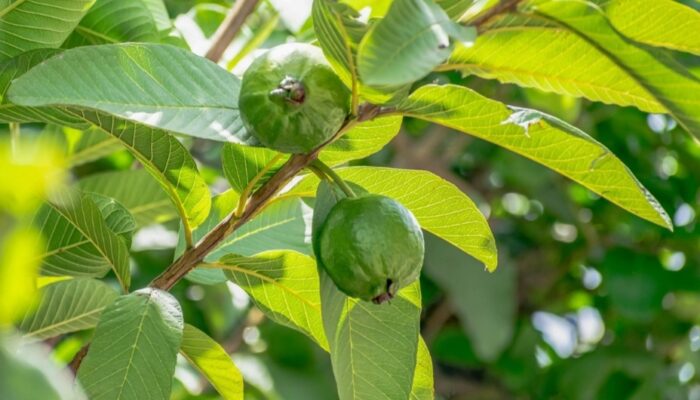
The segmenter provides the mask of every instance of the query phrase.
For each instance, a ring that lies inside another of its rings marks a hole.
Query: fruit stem
[[[347,183],[330,167],[317,158],[311,164],[311,166],[315,167],[324,174],[332,179],[335,184],[349,197],[353,198],[357,196]]]

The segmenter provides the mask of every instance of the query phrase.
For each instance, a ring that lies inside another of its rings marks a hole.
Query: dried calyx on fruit
[[[240,112],[246,129],[261,143],[267,147],[284,153],[308,153],[330,139],[342,126],[348,114],[350,98],[350,92],[328,64],[319,48],[308,44],[292,43],[274,47],[256,59],[243,76],[239,105]]]

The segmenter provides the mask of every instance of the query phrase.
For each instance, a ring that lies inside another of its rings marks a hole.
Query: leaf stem
[[[19,150],[19,144],[21,128],[19,123],[13,122],[9,124],[10,134],[11,148],[12,154],[16,155]]]
[[[347,183],[330,167],[321,161],[317,159],[312,162],[311,165],[316,168],[324,174],[332,179],[335,184],[349,197],[357,197],[357,196]]]

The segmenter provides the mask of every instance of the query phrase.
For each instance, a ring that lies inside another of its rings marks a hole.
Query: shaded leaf
[[[39,291],[40,300],[34,311],[26,316],[18,327],[24,334],[25,338],[37,339],[41,340],[76,331],[92,328],[97,324],[100,315],[104,308],[113,302],[118,296],[116,292],[106,284],[100,281],[92,279],[77,278],[60,281],[44,287]]]
[[[519,109],[509,110],[504,104],[485,98],[468,88],[451,85],[439,86],[429,85],[416,90],[399,108],[407,115],[447,126],[491,142],[538,162],[575,181],[626,210],[642,218],[664,227],[671,228],[668,216],[655,198],[645,189],[624,164],[603,145],[576,128],[552,117],[533,110]]]
[[[248,138],[240,120],[237,103],[240,86],[238,79],[208,60],[197,56],[186,50],[170,46],[143,43],[139,44],[119,44],[81,47],[68,50],[32,69],[13,82],[7,97],[15,104],[27,106],[71,106],[86,110],[101,111],[139,124],[192,136],[221,141],[243,142]]]
[[[225,400],[234,400],[243,399],[243,378],[240,372],[233,362],[231,358],[221,346],[206,334],[198,329],[185,323],[180,351],[190,363],[200,371]]]
[[[162,223],[177,218],[177,212],[167,193],[163,190],[155,179],[144,169],[135,170],[113,171],[90,175],[78,181],[78,185],[84,192],[95,193],[116,199],[122,205],[127,208],[134,218],[138,226],[142,226],[154,223]]]
[[[94,2],[94,0],[53,0],[49,2],[39,1],[5,0],[0,3],[0,60],[13,57],[30,50],[41,48],[55,48],[60,46],[69,35]]]
[[[394,0],[386,16],[371,27],[360,43],[357,64],[362,82],[368,85],[397,85],[408,84],[421,78],[450,56],[453,48],[452,37],[464,42],[469,42],[475,37],[476,32],[453,23],[445,12],[431,0]]]
[[[182,312],[177,300],[165,291],[147,288],[120,297],[103,311],[88,353],[78,371],[78,379],[89,397],[95,399],[152,399],[165,400],[170,398],[170,391],[176,363],[176,357],[181,344],[183,327]]]
[[[315,262],[312,257],[291,251],[268,251],[249,257],[230,255],[222,257],[218,262],[205,264],[208,267],[224,269],[227,277],[247,292],[259,307],[273,320],[301,331],[318,343],[323,348],[327,350],[328,346],[321,319],[321,308],[319,294],[319,280]]]
[[[125,241],[119,234],[125,232],[114,232],[105,220],[101,207],[89,197],[76,192],[63,191],[58,193],[36,214],[35,223],[43,233],[46,243],[46,251],[38,257],[43,258],[42,273],[50,275],[63,275],[89,277],[102,277],[112,268],[123,288],[128,289],[130,281],[129,254]],[[128,218],[122,212],[118,218],[112,220],[116,227],[122,225],[121,218]],[[102,202],[101,206],[109,206]]]
[[[157,42],[159,37],[153,15],[144,0],[121,0],[117,1],[107,0],[97,0],[80,22],[71,35],[63,45],[64,49],[78,46],[125,42]]]
[[[516,318],[516,274],[515,267],[505,262],[502,256],[499,269],[491,274],[477,268],[474,261],[452,246],[432,236],[426,236],[426,254],[425,273],[438,284],[448,294],[451,307],[458,316],[463,330],[469,336],[473,349],[482,361],[493,362],[511,342]]]

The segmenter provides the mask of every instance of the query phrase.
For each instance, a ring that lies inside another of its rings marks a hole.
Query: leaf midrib
[[[31,338],[36,336],[41,333],[52,330],[57,328],[71,323],[82,318],[84,318],[96,313],[98,313],[104,310],[105,306],[103,306],[92,310],[75,316],[69,319],[66,319],[56,323],[49,325],[37,330],[29,332],[23,336],[26,338]]]
[[[0,18],[2,18],[7,14],[12,11],[12,10],[25,2],[27,0],[18,0],[13,3],[9,4],[5,9],[1,10],[0,11]]]

